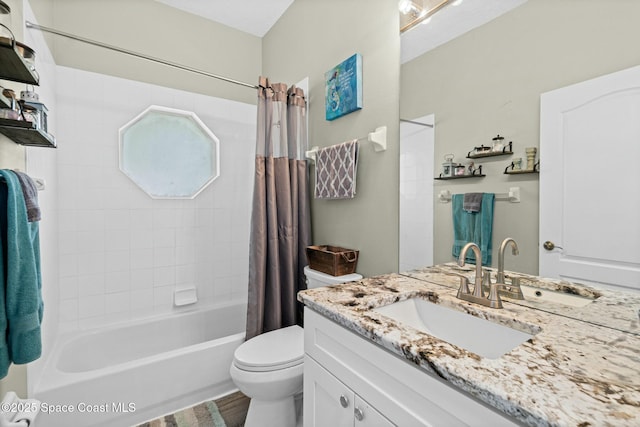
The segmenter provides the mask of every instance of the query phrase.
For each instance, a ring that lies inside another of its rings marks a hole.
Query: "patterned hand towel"
[[[324,148],[319,150],[316,157],[316,165],[315,169],[316,173],[315,194],[315,199],[335,199],[354,198],[356,193],[356,184],[358,149],[358,144],[357,139],[336,145]]]

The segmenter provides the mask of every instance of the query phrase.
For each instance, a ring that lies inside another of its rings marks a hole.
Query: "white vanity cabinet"
[[[304,413],[304,426],[322,427],[326,426],[339,427],[353,427],[357,426],[380,427],[390,427],[394,425],[354,392],[316,362],[310,356],[305,356],[304,367],[304,400],[305,404]]]
[[[521,424],[468,395],[454,388],[445,381],[432,375],[389,352],[381,347],[305,307],[304,417],[304,427],[376,426],[492,426],[513,426]]]

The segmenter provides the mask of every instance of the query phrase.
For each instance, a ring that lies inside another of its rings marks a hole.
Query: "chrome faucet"
[[[512,255],[519,255],[519,250],[516,241],[512,238],[509,237],[504,239],[500,246],[498,254],[498,270],[496,280],[496,284],[502,285],[499,291],[500,295],[515,299],[524,300],[524,296],[521,289],[519,278],[513,277],[512,276],[510,285],[507,285],[505,281],[506,280],[504,272],[504,254],[508,245],[512,244]]]
[[[469,242],[461,250],[458,260],[458,265],[462,268],[465,264],[465,257],[469,249],[473,250],[476,262],[476,269],[473,294],[470,293],[466,280],[461,280],[460,287],[457,294],[457,298],[467,301],[476,303],[493,308],[502,308],[502,303],[498,291],[498,286],[504,286],[497,283],[491,284],[489,298],[485,298],[482,286],[483,279],[482,262],[482,256],[480,248],[474,242]]]
[[[458,261],[458,266],[463,267],[465,263],[466,254],[470,248],[474,252],[476,263],[476,268],[474,286],[473,296],[484,298],[484,293],[482,287],[482,256],[481,251],[477,244],[469,241],[462,249],[459,256]]]
[[[507,247],[510,242],[512,245],[512,255],[519,255],[519,250],[516,241],[512,238],[508,237],[503,240],[500,246],[498,254],[498,269],[496,281],[503,284],[505,279],[504,272],[504,254]]]

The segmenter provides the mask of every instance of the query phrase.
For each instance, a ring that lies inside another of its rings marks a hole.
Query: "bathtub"
[[[234,351],[244,341],[246,318],[246,303],[233,303],[177,314],[173,314],[118,326],[78,333],[57,342],[41,378],[32,396],[42,402],[40,413],[34,423],[35,427],[61,427],[76,426],[91,427],[116,427],[131,426],[236,390],[229,373]]]

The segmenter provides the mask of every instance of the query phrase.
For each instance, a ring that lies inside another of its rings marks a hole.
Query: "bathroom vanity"
[[[305,426],[346,425],[386,426],[391,425],[461,425],[484,426],[517,425],[640,426],[640,329],[639,325],[640,295],[597,290],[580,285],[519,275],[544,295],[547,291],[568,294],[569,300],[557,299],[555,293],[544,299],[535,299],[535,295],[521,302],[503,298],[504,309],[493,309],[461,300],[456,297],[460,274],[471,274],[448,264],[407,273],[380,276],[340,285],[303,291],[298,297],[305,305]],[[433,330],[425,329],[427,316],[433,316]],[[588,299],[574,301],[571,296]]]

